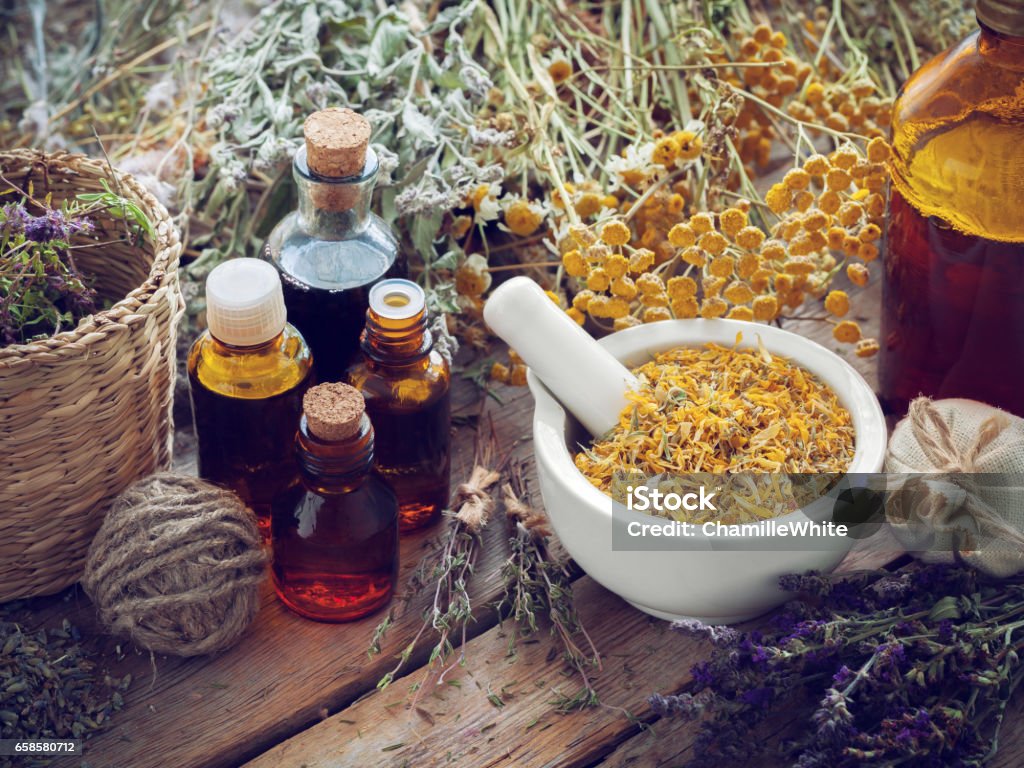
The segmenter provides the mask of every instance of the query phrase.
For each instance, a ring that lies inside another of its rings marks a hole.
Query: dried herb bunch
[[[116,679],[98,672],[83,646],[80,631],[65,618],[61,627],[30,632],[10,618],[20,604],[14,603],[0,609],[0,738],[33,740],[59,738],[81,739],[106,726],[110,716],[124,706],[123,692],[131,685],[131,675]],[[8,764],[0,757],[0,765]]]
[[[704,719],[696,745],[697,765],[732,765],[760,754],[765,749],[754,728],[774,711],[794,712],[806,724],[800,735],[781,744],[782,753],[798,768],[841,768],[869,765],[948,768],[983,765],[996,754],[1001,723],[1008,703],[1024,676],[1018,657],[1024,644],[1024,581],[1018,578],[994,581],[964,567],[914,564],[896,573],[876,572],[828,576],[815,573],[782,577],[781,586],[800,595],[773,619],[767,632],[745,632],[688,621],[674,623],[674,629],[709,639],[714,646],[709,659],[692,667],[694,682],[690,691],[676,695],[654,695],[649,700],[658,714]]]
[[[436,679],[440,683],[448,671],[464,661],[464,650],[468,625],[473,619],[471,598],[467,590],[467,584],[482,544],[481,533],[489,521],[495,506],[490,490],[501,478],[501,462],[496,459],[497,443],[492,422],[488,421],[486,428],[482,423],[477,432],[473,469],[468,480],[457,487],[455,495],[455,512],[447,512],[448,527],[438,548],[424,558],[409,579],[403,602],[405,606],[412,598],[429,588],[433,591],[433,602],[425,609],[422,623],[417,633],[401,652],[397,665],[378,682],[378,689],[386,688],[407,663],[425,635],[433,635],[436,639],[426,667],[424,680],[416,685],[417,691],[434,671],[435,663],[443,666]],[[394,618],[396,609],[392,608],[387,617],[377,626],[369,651],[371,657],[381,652],[381,645]],[[448,666],[444,666],[454,652],[456,641],[460,650],[458,658]]]
[[[504,593],[498,607],[500,613],[510,616],[516,626],[510,636],[509,653],[514,654],[518,639],[538,632],[538,616],[550,622],[550,631],[562,648],[564,660],[582,681],[582,688],[572,696],[558,695],[558,705],[562,712],[597,705],[599,700],[590,676],[591,670],[601,670],[600,655],[579,618],[575,607],[569,558],[555,537],[545,513],[530,506],[522,465],[513,464],[501,492],[507,518],[513,527],[513,534],[510,540],[511,554],[502,569]]]
[[[0,194],[13,197],[13,201],[0,206],[0,346],[23,343],[73,328],[79,320],[98,310],[97,294],[88,275],[83,274],[75,264],[75,252],[104,245],[93,236],[95,227],[91,217],[100,212],[129,221],[132,225],[127,237],[137,239],[143,232],[152,234],[151,224],[143,211],[134,203],[116,194],[104,183],[105,192],[84,194],[55,206],[50,196],[40,201],[33,197],[32,187],[25,193],[0,175],[0,180],[6,187]]]

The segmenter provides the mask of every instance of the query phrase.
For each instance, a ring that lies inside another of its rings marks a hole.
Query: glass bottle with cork
[[[391,279],[380,282],[371,289],[365,327],[361,339],[362,358],[349,369],[348,381],[364,395],[368,412],[376,430],[378,467],[394,488],[399,500],[401,532],[408,532],[425,527],[439,520],[449,500],[451,423],[450,408],[450,373],[448,361],[433,348],[432,336],[428,328],[424,291],[409,280]]]
[[[366,119],[351,110],[331,108],[312,113],[304,123],[305,144],[296,153],[292,166],[298,192],[298,209],[288,215],[272,230],[262,254],[280,270],[290,320],[304,335],[315,357],[317,378],[322,381],[340,381],[348,365],[356,358],[371,285],[387,277],[404,277],[406,270],[395,238],[387,224],[369,210],[379,166],[378,159],[369,144],[371,129]]]
[[[892,180],[884,286],[880,377],[883,405],[900,415],[917,395],[973,398],[1024,416],[1024,151],[1024,0],[978,0],[976,7],[979,29],[953,48],[926,63],[904,85],[894,106]]]
[[[235,491],[256,513],[264,535],[269,531],[270,503],[281,485],[293,474],[292,447],[296,425],[301,415],[302,396],[311,382],[312,356],[301,334],[287,322],[280,277],[268,263],[251,257],[228,260],[211,271],[206,282],[206,312],[208,328],[191,346],[187,366],[198,451],[198,474],[203,478]]]
[[[294,440],[295,454],[300,473],[296,480],[275,498],[272,509],[273,583],[277,594],[287,607],[306,618],[328,622],[356,620],[385,606],[394,594],[398,569],[398,504],[393,490],[374,469],[374,429],[365,412],[364,398],[358,391],[344,384],[328,383],[310,388],[304,396],[301,422]]]

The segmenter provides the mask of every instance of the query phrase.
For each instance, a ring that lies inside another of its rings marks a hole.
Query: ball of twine
[[[231,646],[249,625],[259,608],[258,586],[264,576],[265,557],[254,515],[235,494],[193,477],[161,472],[132,485],[117,498],[91,545],[82,585],[95,604],[104,627],[113,634],[127,636],[140,646],[154,652],[191,656],[216,652]]]

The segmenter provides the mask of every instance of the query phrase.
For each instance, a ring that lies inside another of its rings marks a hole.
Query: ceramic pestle
[[[517,276],[500,285],[486,301],[483,318],[491,330],[517,352],[533,372],[562,404],[593,436],[603,435],[617,424],[619,414],[627,404],[626,391],[638,386],[637,378],[563,311],[556,306],[537,283],[525,276]]]

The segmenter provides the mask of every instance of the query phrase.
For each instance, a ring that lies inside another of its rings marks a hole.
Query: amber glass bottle
[[[393,596],[398,570],[398,507],[394,492],[374,469],[374,430],[366,414],[363,397],[348,385],[331,383],[312,387],[305,395],[301,422],[294,443],[300,477],[274,499],[272,512],[273,582],[278,595],[288,608],[310,619],[333,622],[355,620],[385,606]]]
[[[293,436],[301,413],[302,397],[311,380],[312,357],[300,333],[287,323],[279,275],[266,262],[248,257],[226,261],[211,271],[206,284],[208,329],[192,345],[187,364],[198,450],[198,475],[233,490],[256,512],[264,535],[269,531],[270,502],[282,483],[295,473],[292,457]]]
[[[380,282],[371,290],[365,328],[361,341],[362,359],[350,368],[347,380],[366,397],[367,409],[377,433],[378,467],[395,489],[400,505],[401,531],[408,532],[437,522],[449,499],[450,465],[450,372],[448,362],[435,350],[427,322],[424,292],[418,285],[406,280],[393,279]]]
[[[929,62],[908,80],[893,108],[893,180],[885,271],[880,371],[882,400],[889,410],[901,415],[916,395],[974,398],[1024,416],[1024,91],[1024,0],[979,0],[976,7],[980,29],[950,50]]]
[[[314,356],[318,381],[341,381],[349,364],[357,358],[370,287],[384,277],[405,277],[405,262],[400,257],[396,239],[387,224],[369,210],[379,165],[375,153],[369,147],[370,123],[349,109],[326,109],[309,116],[304,125],[305,145],[296,152],[292,169],[298,192],[298,209],[287,216],[271,231],[263,254],[281,273],[289,318],[307,340]]]

